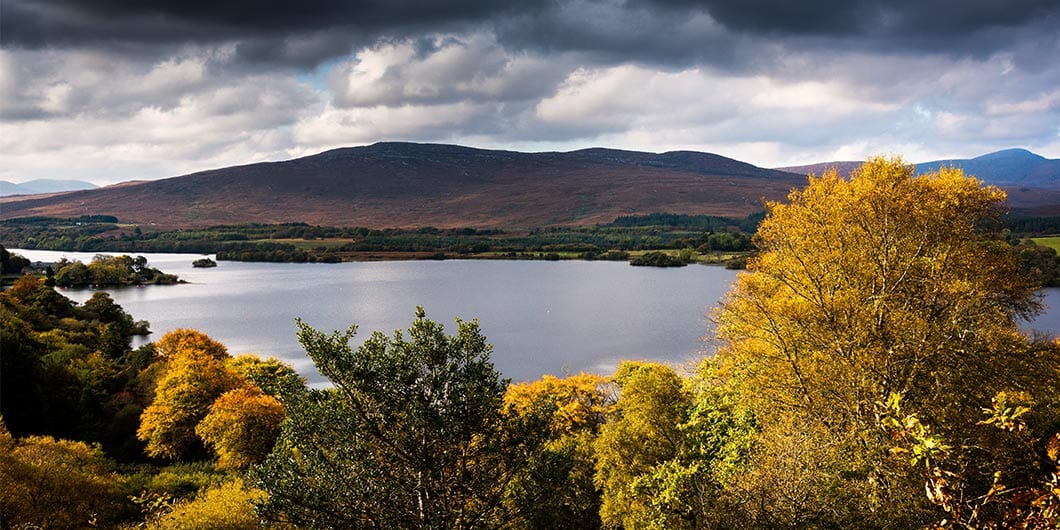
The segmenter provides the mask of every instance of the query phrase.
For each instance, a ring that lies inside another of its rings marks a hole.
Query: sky
[[[297,0],[0,0],[0,179],[18,182],[39,178],[81,179],[100,184],[174,176],[211,168],[305,156],[333,148],[387,141],[435,142],[524,151],[566,151],[595,146],[646,151],[699,150],[770,168],[898,153],[910,162],[969,157],[1018,146],[1051,158],[1060,158],[1060,0]]]

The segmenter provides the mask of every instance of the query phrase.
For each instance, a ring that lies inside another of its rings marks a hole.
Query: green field
[[[1049,237],[1037,237],[1032,239],[1036,244],[1052,248],[1060,253],[1060,236],[1051,236]]]

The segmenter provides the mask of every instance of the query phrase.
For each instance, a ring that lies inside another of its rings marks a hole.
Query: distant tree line
[[[320,227],[299,223],[272,225],[257,224],[221,226],[198,230],[145,231],[140,227],[129,228],[106,222],[91,223],[49,218],[31,218],[0,222],[0,241],[19,248],[97,252],[165,252],[214,253],[222,260],[290,262],[341,262],[343,253],[404,252],[459,256],[518,254],[520,258],[535,258],[539,256],[575,257],[589,259],[614,259],[622,252],[691,248],[703,253],[718,251],[748,252],[753,249],[750,233],[739,231],[741,226],[754,228],[755,220],[697,216],[653,215],[640,217],[625,217],[619,222],[591,227],[562,227],[518,231],[486,230],[470,228],[441,229],[430,227],[415,229],[385,229]]]
[[[715,216],[665,213],[655,213],[644,215],[620,216],[607,226],[644,227],[666,227],[692,229],[713,232],[739,231],[749,233],[754,233],[765,215],[764,211],[741,218],[735,218]]]

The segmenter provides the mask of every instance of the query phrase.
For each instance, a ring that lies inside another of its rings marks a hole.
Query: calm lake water
[[[492,361],[505,376],[517,381],[584,371],[609,374],[621,359],[647,359],[682,364],[705,356],[709,313],[726,292],[736,273],[714,265],[664,269],[639,267],[617,262],[448,260],[322,264],[291,264],[220,262],[217,268],[195,269],[190,264],[199,254],[145,254],[151,266],[181,276],[189,284],[106,289],[119,304],[137,320],[149,320],[154,340],[173,328],[195,328],[224,343],[232,354],[254,353],[286,360],[313,383],[323,382],[295,338],[295,318],[301,318],[316,329],[328,332],[357,323],[359,341],[378,329],[389,334],[412,323],[416,305],[422,305],[431,319],[443,323],[449,333],[456,333],[454,318],[479,319],[483,333],[494,346]],[[32,260],[56,261],[62,257],[89,261],[93,253],[11,250]],[[94,293],[87,289],[63,289],[59,291],[80,304]]]
[[[607,374],[623,359],[656,360],[681,365],[702,358],[710,349],[704,338],[708,335],[710,311],[723,297],[737,273],[714,265],[668,268],[634,267],[617,262],[451,260],[321,264],[289,264],[220,262],[217,268],[195,269],[190,264],[199,254],[145,254],[151,266],[184,278],[190,284],[106,289],[119,304],[136,319],[150,321],[153,340],[175,328],[195,328],[224,343],[232,354],[252,353],[280,358],[292,365],[315,385],[323,382],[295,338],[295,318],[301,318],[319,331],[345,330],[352,322],[358,324],[358,343],[377,330],[388,333],[409,327],[417,304],[425,307],[429,318],[444,324],[448,332],[455,333],[454,318],[479,319],[483,333],[494,346],[493,362],[505,376],[517,381],[584,371]],[[1046,312],[1027,327],[1047,333],[1060,334],[1060,288],[1045,291]],[[90,261],[92,253],[12,250],[32,260],[57,261],[60,257]],[[87,289],[65,289],[60,291],[80,304],[94,293]]]

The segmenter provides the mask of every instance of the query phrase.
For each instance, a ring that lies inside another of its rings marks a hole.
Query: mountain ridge
[[[0,180],[0,197],[15,195],[29,195],[49,193],[58,193],[68,191],[73,191],[99,188],[94,184],[86,181],[63,179],[35,179],[26,182],[16,183],[4,180]]]
[[[567,152],[529,153],[430,143],[381,142],[367,146],[345,147],[284,161],[264,162],[206,170],[159,180],[125,183],[92,190],[0,199],[0,217],[114,215],[124,222],[173,228],[198,228],[223,224],[305,222],[318,225],[408,228],[417,227],[536,228],[607,223],[620,216],[661,212],[698,215],[743,216],[762,210],[764,200],[783,200],[792,189],[805,186],[807,170],[799,173],[763,168],[717,154],[693,151],[672,151],[659,154],[597,147]],[[1038,215],[1060,214],[1060,179],[1049,176],[1051,160],[1017,148],[966,160],[1000,174],[1003,187],[1010,190],[1010,206]],[[1028,180],[1028,169],[1045,165],[1045,171]],[[862,162],[847,162],[848,171]],[[954,165],[953,160],[927,163]],[[1042,190],[1028,183],[1051,185]],[[811,165],[785,169],[806,170]]]
[[[267,162],[207,170],[160,180],[38,198],[3,199],[0,217],[114,215],[125,222],[175,227],[196,227],[245,222],[304,222],[334,226],[403,227],[537,227],[581,225],[608,222],[619,216],[667,211],[682,213],[743,216],[762,209],[762,198],[777,199],[804,182],[804,176],[761,168],[716,154],[678,151],[660,154],[598,148],[567,152],[527,153],[439,144],[384,142],[368,146],[341,148],[285,161]]]
[[[1023,148],[1009,148],[966,159],[946,159],[915,163],[917,174],[930,173],[944,167],[957,167],[989,184],[1001,187],[1023,187],[1060,190],[1060,159],[1049,159]],[[857,161],[833,161],[805,165],[774,168],[783,171],[819,174],[833,167],[844,177],[848,177],[852,171],[862,163]]]

